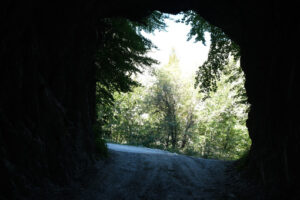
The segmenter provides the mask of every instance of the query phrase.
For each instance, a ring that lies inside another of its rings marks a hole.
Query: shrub
[[[248,164],[249,150],[248,150],[244,152],[241,156],[236,162],[236,167],[238,171],[242,171],[247,165]]]
[[[104,139],[103,139],[99,137],[97,137],[95,141],[96,153],[96,154],[99,158],[103,158],[108,157],[108,150],[107,145]]]

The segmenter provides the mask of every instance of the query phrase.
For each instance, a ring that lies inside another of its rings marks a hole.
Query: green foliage
[[[251,142],[249,138],[246,126],[247,112],[249,108],[245,91],[243,74],[236,61],[239,57],[239,48],[220,29],[209,24],[196,13],[189,11],[181,21],[193,25],[188,39],[196,37],[195,41],[201,41],[205,44],[205,32],[211,32],[211,46],[208,59],[198,70],[195,82],[191,77],[187,79],[182,79],[177,56],[174,50],[171,54],[168,63],[159,69],[154,71],[153,75],[156,81],[151,85],[142,87],[132,76],[141,73],[146,68],[157,62],[145,54],[152,48],[155,48],[152,43],[141,35],[141,30],[150,32],[157,28],[163,29],[165,25],[162,20],[167,16],[155,11],[149,18],[139,22],[134,22],[124,19],[105,19],[101,22],[105,28],[102,34],[103,42],[102,47],[96,54],[97,101],[97,123],[99,135],[96,140],[97,152],[105,152],[105,144],[103,138],[119,143],[139,145],[164,149],[174,152],[211,158],[228,159],[236,159],[242,156],[249,148]],[[192,86],[200,84],[200,93]]]
[[[201,118],[199,122],[201,124],[199,127],[199,133],[204,137],[203,146],[203,155],[206,157],[216,157],[226,159],[238,159],[249,147],[251,142],[249,138],[246,126],[247,113],[249,105],[244,103],[245,97],[239,94],[240,92],[245,93],[243,85],[244,85],[244,80],[243,75],[234,62],[229,65],[225,66],[226,73],[222,73],[220,80],[217,83],[217,88],[215,92],[210,92],[210,98],[206,99],[200,112]],[[234,79],[232,78],[233,74],[239,78]]]
[[[150,32],[156,29],[163,29],[165,26],[163,20],[166,16],[157,11],[144,20],[143,24],[135,22],[131,22],[130,20],[122,18],[108,18],[101,21],[103,31],[102,31],[101,36],[103,41],[95,57],[97,89],[97,97],[98,103],[105,104],[113,103],[113,95],[115,91],[122,92],[126,92],[131,91],[131,88],[139,85],[138,82],[132,79],[132,75],[140,73],[147,67],[159,62],[145,55],[151,48],[155,48],[151,41],[144,37],[141,33],[142,29]]]
[[[193,87],[193,82],[191,78],[183,79],[180,75],[179,61],[174,51],[170,55],[169,63],[161,68],[155,71],[156,81],[147,87],[138,87],[129,93],[114,93],[115,103],[112,111],[113,115],[103,129],[111,133],[107,136],[115,142],[159,148],[179,153],[184,153],[188,155],[200,156],[208,158],[229,159],[236,159],[242,156],[245,151],[247,151],[250,145],[250,141],[245,123],[247,116],[248,104],[243,103],[246,101],[244,95],[244,80],[243,75],[237,64],[233,62],[229,65],[225,66],[224,71],[221,75],[220,80],[216,82],[217,89],[209,93],[210,98],[204,99],[205,94],[199,93]]]
[[[165,145],[167,149],[170,143],[172,144],[172,148],[175,149],[177,145],[177,141],[179,129],[179,123],[178,118],[180,95],[178,76],[179,74],[179,62],[176,56],[174,50],[170,56],[169,63],[160,69],[156,71],[156,82],[151,89],[151,94],[150,99],[152,103],[154,111],[158,113],[162,116],[162,121],[164,126],[160,130],[165,132]]]
[[[104,139],[103,139],[99,137],[98,136],[95,140],[96,155],[100,158],[103,158],[108,157],[108,149]]]
[[[205,46],[206,42],[205,37],[205,32],[210,33],[211,41],[210,52],[209,50],[208,59],[199,67],[196,78],[195,87],[200,86],[200,91],[203,92],[208,93],[217,89],[216,83],[220,78],[222,72],[227,64],[228,66],[228,60],[230,56],[233,56],[236,61],[240,58],[240,53],[239,46],[235,43],[219,28],[210,24],[199,15],[193,11],[183,12],[184,16],[180,22],[191,25],[192,26],[191,30],[188,35],[188,40],[194,38],[196,42],[201,41]]]
[[[108,157],[108,149],[104,139],[102,139],[101,134],[100,135],[102,128],[102,124],[98,121],[94,124],[93,128],[93,132],[96,133],[95,140],[95,146],[96,154],[97,158],[104,158]]]
[[[133,22],[127,19],[121,18],[111,18],[103,19],[99,22],[99,26],[101,26],[101,33],[99,33],[101,41],[101,44],[95,56],[96,76],[96,103],[97,121],[94,127],[98,127],[93,131],[97,134],[96,141],[96,148],[99,155],[107,155],[107,150],[104,141],[101,137],[110,135],[110,130],[104,129],[102,127],[109,122],[120,120],[117,115],[113,115],[114,109],[114,94],[117,92],[128,92],[140,84],[132,78],[135,74],[142,73],[145,68],[149,67],[153,64],[157,63],[157,61],[147,56],[146,55],[148,51],[155,47],[150,40],[146,39],[140,32],[143,30],[150,32],[156,29],[162,29],[166,26],[162,19],[168,17],[157,11],[156,11],[147,18],[141,23]]]
[[[167,26],[166,25],[164,21],[165,19],[169,18],[169,15],[164,13],[162,13],[159,11],[154,11],[146,18],[141,21],[142,22],[136,23],[136,25],[139,31],[143,31],[142,30],[148,33],[150,33],[156,30],[165,30]]]

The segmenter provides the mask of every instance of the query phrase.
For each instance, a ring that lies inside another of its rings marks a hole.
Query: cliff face
[[[2,196],[11,198],[15,195],[22,194],[37,185],[48,182],[59,184],[67,184],[76,173],[92,163],[94,153],[92,128],[95,112],[95,90],[93,56],[101,39],[101,28],[97,23],[98,19],[105,16],[124,16],[136,20],[142,18],[155,9],[175,13],[182,10],[194,9],[210,22],[220,27],[241,46],[242,59],[241,63],[246,75],[246,87],[251,107],[248,126],[253,143],[250,154],[249,169],[259,177],[272,190],[292,190],[299,176],[298,165],[295,161],[299,154],[299,98],[297,94],[299,87],[297,60],[298,50],[294,49],[299,42],[299,17],[293,5],[285,5],[275,1],[265,4],[249,1],[237,2],[230,4],[217,1],[173,1],[129,2],[125,4],[118,1],[96,2],[74,1],[70,4],[62,3],[41,4],[40,1],[8,1],[1,1],[0,22],[1,26],[0,67],[0,167]]]

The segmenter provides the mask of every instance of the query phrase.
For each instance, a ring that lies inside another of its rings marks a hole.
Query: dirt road
[[[190,157],[176,154],[160,150],[138,147],[128,146],[113,144],[108,144],[110,155],[110,159],[105,163],[100,162],[97,166],[98,172],[91,179],[87,181],[86,185],[80,193],[80,199],[85,200],[120,200],[124,199],[133,200],[137,199],[146,200],[161,200],[170,199],[183,200],[194,199],[201,200],[236,199],[236,197],[225,189],[226,167],[231,165],[231,162],[213,160]]]

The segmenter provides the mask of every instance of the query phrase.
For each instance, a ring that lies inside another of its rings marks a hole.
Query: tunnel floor
[[[109,200],[118,200],[122,199],[127,200],[146,200],[167,199],[184,200],[188,199],[207,200],[246,199],[260,199],[259,194],[250,183],[244,180],[240,179],[238,174],[233,170],[234,162],[199,158],[186,156],[155,149],[113,144],[108,144],[109,150],[109,159],[98,161],[92,169],[87,170],[84,174],[73,186],[58,192],[50,199],[98,200],[102,199]]]

